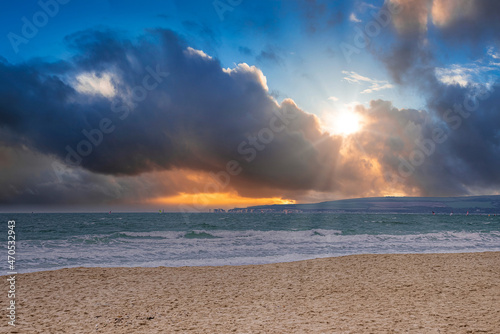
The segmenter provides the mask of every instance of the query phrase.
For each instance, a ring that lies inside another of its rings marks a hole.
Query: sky
[[[0,16],[0,210],[5,211],[183,211],[204,212],[214,208],[228,208],[281,203],[307,203],[348,198],[382,196],[459,196],[500,194],[500,34],[500,2],[493,0],[429,0],[329,1],[312,0],[118,1],[43,0],[12,2]]]

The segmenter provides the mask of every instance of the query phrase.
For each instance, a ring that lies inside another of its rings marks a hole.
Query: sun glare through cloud
[[[340,110],[325,112],[322,117],[322,126],[324,130],[336,135],[348,136],[357,132],[361,130],[362,126],[361,117],[357,112],[353,111],[351,107],[345,107]]]

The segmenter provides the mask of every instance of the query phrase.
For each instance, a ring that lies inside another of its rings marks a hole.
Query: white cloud
[[[372,79],[361,75],[353,71],[341,71],[345,75],[343,79],[352,84],[367,84],[370,86],[361,92],[363,94],[371,93],[385,89],[389,89],[395,87],[387,81],[381,80]]]
[[[387,82],[383,83],[385,84],[373,83],[371,87],[362,91],[361,93],[372,93],[380,90],[393,88],[393,85]]]
[[[251,66],[245,63],[240,63],[234,68],[222,68],[222,71],[230,75],[236,75],[246,73],[251,75],[255,77],[260,83],[265,90],[268,91],[269,89],[267,85],[267,79],[266,77],[260,69],[253,65]]]
[[[212,57],[206,54],[204,51],[200,50],[193,49],[192,47],[188,47],[184,52],[186,55],[193,56],[198,56],[207,59],[212,59]]]
[[[102,73],[98,75],[94,72],[88,72],[80,74],[76,77],[76,82],[74,85],[74,87],[78,92],[91,95],[102,95],[106,97],[113,97],[116,93],[115,88],[113,84],[113,74],[109,73]]]
[[[349,20],[352,22],[358,23],[363,21],[359,20],[361,19],[358,19],[354,13],[351,13],[349,17]]]
[[[374,5],[366,2],[362,2],[360,6],[360,8],[368,8],[373,9],[377,9],[379,8]]]
[[[342,73],[346,75],[344,78],[344,80],[348,81],[350,83],[361,83],[361,81],[367,81],[367,82],[371,81],[371,79],[367,77],[362,76],[357,73],[353,71],[350,72],[346,71],[342,71]]]
[[[435,71],[436,78],[443,83],[449,85],[459,85],[463,87],[470,85],[490,83],[497,80],[498,76],[496,73],[499,69],[495,67],[500,66],[500,62],[495,62],[495,59],[500,59],[500,54],[496,53],[492,47],[490,47],[487,52],[487,59],[481,59],[475,62],[466,64],[452,64],[450,67],[436,68]],[[487,65],[481,65],[483,64],[489,64]]]
[[[443,83],[449,85],[453,85],[457,84],[463,87],[467,86],[472,80],[471,73],[475,71],[471,68],[467,68],[459,65],[453,65],[449,68],[436,68],[435,71],[436,77]]]
[[[494,47],[492,46],[491,46],[488,48],[487,55],[492,59],[489,61],[489,65],[492,66],[496,66],[496,67],[500,66],[500,62],[498,62],[500,59],[500,53],[496,52]]]
[[[495,48],[492,46],[491,45],[488,49],[487,54],[493,58],[494,59],[500,59],[500,54],[496,52],[495,53]]]
[[[335,102],[339,100],[340,99],[334,96],[330,96],[329,98],[328,96],[328,100],[333,101]]]

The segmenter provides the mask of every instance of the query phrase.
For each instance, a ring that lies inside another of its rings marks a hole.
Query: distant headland
[[[449,197],[377,197],[348,199],[305,204],[280,204],[253,206],[245,208],[235,208],[226,211],[229,213],[414,213],[447,214],[500,214],[500,195],[485,196]],[[218,213],[227,212],[222,209],[215,209],[211,212]]]

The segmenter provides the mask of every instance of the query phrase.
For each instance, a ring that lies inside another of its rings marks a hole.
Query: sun
[[[359,114],[353,111],[349,108],[335,111],[324,114],[322,118],[323,122],[323,128],[327,131],[333,134],[339,135],[348,136],[357,132],[361,130],[361,118]]]

